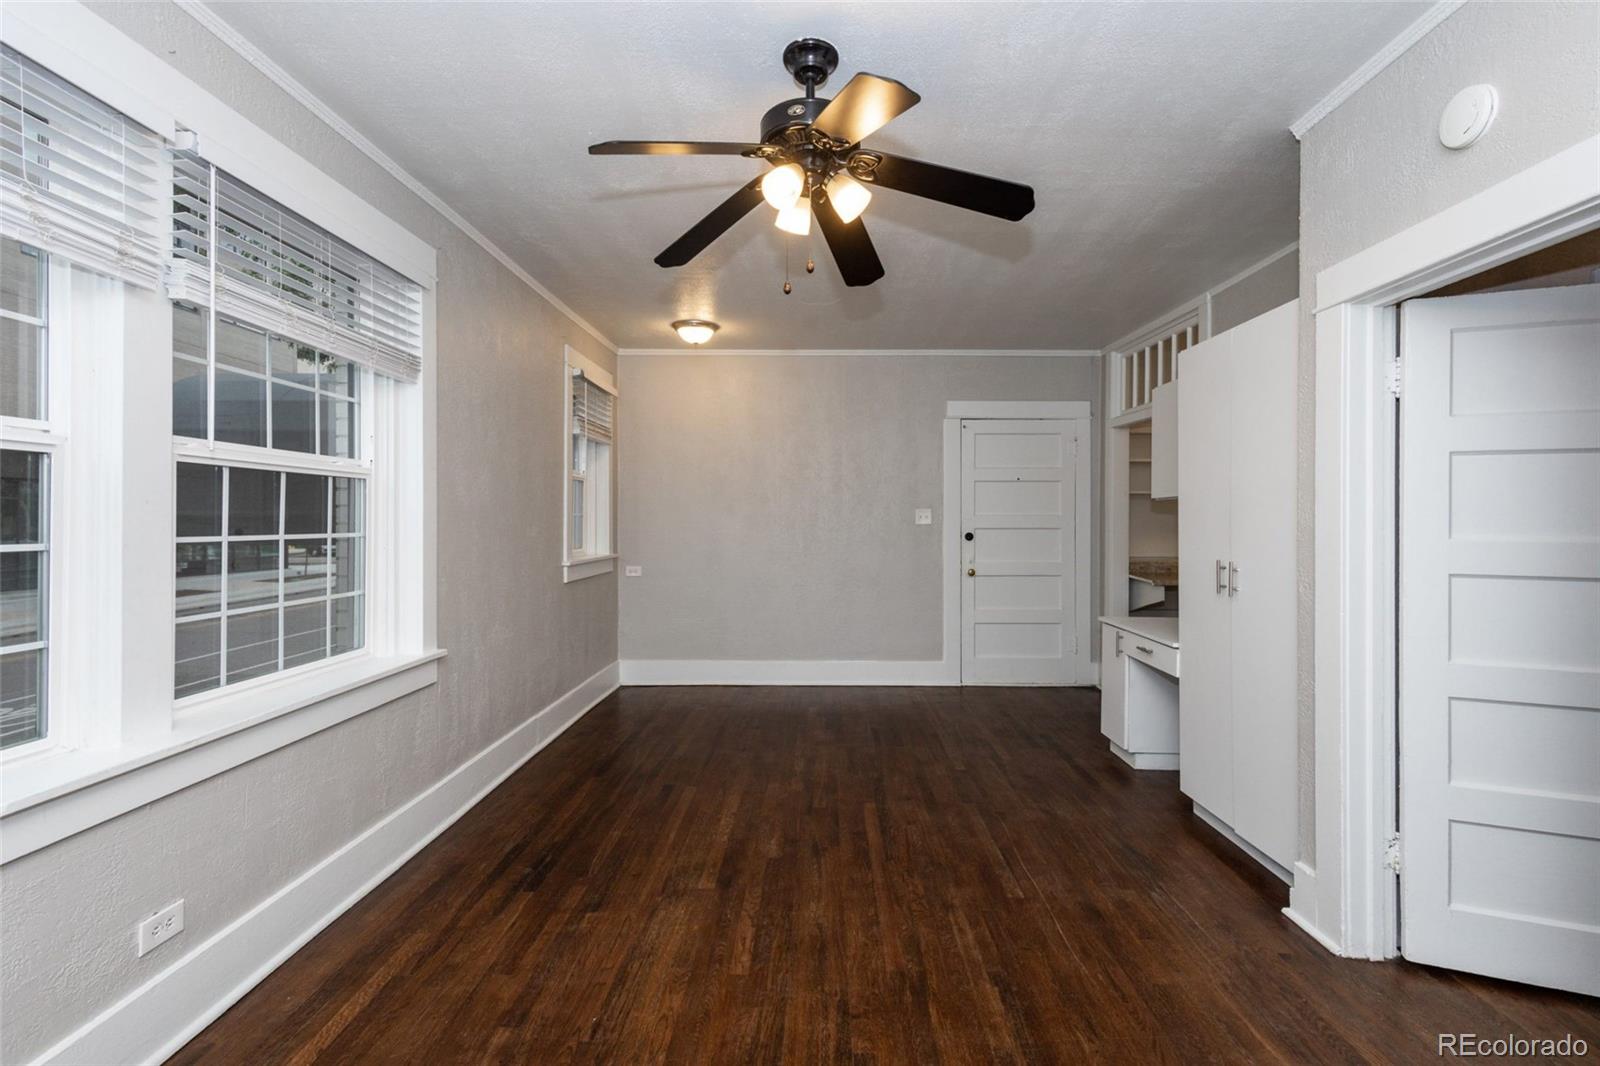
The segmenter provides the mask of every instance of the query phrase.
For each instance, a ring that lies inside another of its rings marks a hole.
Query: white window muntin
[[[174,464],[174,511],[178,503],[179,466],[190,465],[222,469],[218,529],[216,534],[175,535],[172,556],[175,586],[178,549],[184,545],[218,545],[217,609],[185,612],[178,597],[174,596],[174,629],[218,621],[218,667],[215,682],[183,693],[176,637],[174,697],[180,711],[220,692],[237,692],[241,687],[369,654],[373,598],[370,534],[371,481],[365,470],[345,468],[330,469],[311,462],[285,466],[261,455],[231,458],[181,453]],[[230,493],[234,470],[258,470],[277,475],[276,533],[230,534]],[[229,681],[230,621],[272,612],[276,613],[276,667]],[[232,545],[270,545],[276,547],[275,597],[232,604]],[[288,531],[289,474],[326,478],[323,531],[310,533]],[[323,625],[325,654],[286,666],[286,613],[320,603],[326,607]],[[289,544],[323,540],[328,550],[322,593],[290,596],[288,590]],[[360,518],[355,530],[336,531],[335,487],[341,477],[360,485]],[[352,647],[334,652],[335,613],[343,603],[356,605],[352,622],[358,634]],[[333,551],[337,543],[357,552],[354,587],[339,591]]]

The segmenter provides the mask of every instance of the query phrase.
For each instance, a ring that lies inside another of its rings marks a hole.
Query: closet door
[[[1231,379],[1228,356],[1230,337],[1222,334],[1187,350],[1182,356],[1178,422],[1180,521],[1179,525],[1180,733],[1180,790],[1223,820],[1232,821],[1233,769],[1230,613],[1224,572],[1229,557]]]
[[[1295,384],[1299,302],[1293,301],[1230,331],[1231,457],[1230,573],[1234,810],[1229,824],[1243,837],[1282,866],[1291,867],[1297,854],[1297,769],[1295,507]]]

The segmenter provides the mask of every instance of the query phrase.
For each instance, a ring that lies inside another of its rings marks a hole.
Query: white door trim
[[[1318,273],[1316,284],[1315,618],[1314,697],[1316,854],[1297,862],[1288,915],[1323,944],[1344,955],[1376,960],[1398,952],[1395,878],[1383,861],[1388,836],[1395,828],[1395,567],[1397,529],[1393,505],[1396,482],[1395,405],[1386,385],[1394,347],[1394,306],[1402,301],[1600,225],[1600,136],[1592,137]]]
[[[959,541],[961,532],[961,420],[979,418],[1080,419],[1087,423],[1082,443],[1089,446],[1094,429],[1089,401],[948,401],[943,425],[942,582],[943,643],[941,676],[944,684],[961,685],[961,598]],[[1080,448],[1074,477],[1077,495],[1075,569],[1083,590],[1077,623],[1077,667],[1075,685],[1097,685],[1099,679],[1090,653],[1095,611],[1092,595],[1091,539],[1094,522],[1091,516],[1091,447]]]
[[[1089,401],[947,401],[945,419],[1004,419],[1009,418],[1032,419],[1087,419],[1091,417]]]

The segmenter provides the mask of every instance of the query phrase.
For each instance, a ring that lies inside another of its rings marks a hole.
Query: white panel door
[[[1286,869],[1292,867],[1298,851],[1295,509],[1296,479],[1294,402],[1299,325],[1297,301],[1292,301],[1230,330],[1228,398],[1222,402],[1231,413],[1229,590],[1233,725],[1233,811],[1229,823],[1244,838]],[[1183,649],[1186,670],[1193,657],[1186,644]],[[1187,522],[1190,506],[1185,499],[1181,519]]]
[[[1600,995],[1600,285],[1411,301],[1402,307],[1400,672],[1399,676],[1402,951],[1414,961]]]
[[[1224,333],[1186,350],[1181,357],[1178,432],[1180,460],[1178,471],[1181,506],[1179,529],[1179,624],[1182,670],[1179,692],[1179,784],[1182,792],[1229,824],[1233,818],[1232,663],[1231,617],[1226,568],[1230,556],[1231,486],[1230,334]]]
[[[1087,587],[1078,574],[1078,560],[1087,556],[1079,545],[1081,494],[1079,490],[1080,448],[1088,449],[1087,420],[996,419],[962,421],[962,683],[1033,684],[1079,684],[1079,648]]]

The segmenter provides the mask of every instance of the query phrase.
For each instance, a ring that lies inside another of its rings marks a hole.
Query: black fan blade
[[[729,155],[760,156],[769,146],[745,143],[718,142],[658,141],[608,141],[589,146],[588,152],[592,155]]]
[[[760,189],[761,177],[742,187],[654,259],[661,268],[685,265],[740,220],[764,199]]]
[[[881,160],[870,172],[872,184],[931,199],[970,210],[1013,221],[1020,220],[1032,211],[1035,205],[1034,192],[1030,186],[954,169],[913,159],[874,152]]]
[[[885,275],[884,268],[860,217],[847,224],[840,220],[824,191],[819,190],[813,199],[813,214],[835,259],[846,285],[852,287],[870,285]]]
[[[920,96],[900,82],[866,73],[857,73],[827,105],[812,124],[812,128],[834,140],[848,144],[856,144],[920,101]]]

